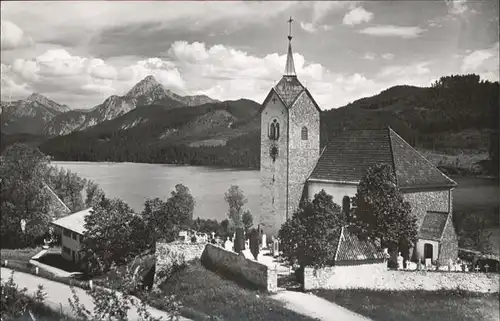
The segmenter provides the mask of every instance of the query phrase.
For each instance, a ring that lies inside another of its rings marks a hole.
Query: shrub
[[[234,244],[235,252],[240,253],[245,249],[244,231],[243,228],[237,228],[236,230]]]
[[[256,260],[257,260],[259,252],[259,234],[257,230],[256,229],[252,229],[250,232],[250,239],[249,243],[251,252],[255,259]]]

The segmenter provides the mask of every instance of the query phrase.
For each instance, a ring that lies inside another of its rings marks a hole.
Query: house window
[[[269,127],[269,138],[273,140],[278,140],[279,138],[280,131],[279,124],[275,118],[271,123]]]
[[[64,229],[63,231],[63,235],[67,237],[71,237],[71,233],[68,229]]]
[[[301,132],[301,139],[304,140],[308,140],[308,131],[307,127],[303,126],[305,127],[302,127]]]
[[[75,232],[71,232],[72,236],[72,239],[76,240],[77,238],[76,234],[77,235]]]

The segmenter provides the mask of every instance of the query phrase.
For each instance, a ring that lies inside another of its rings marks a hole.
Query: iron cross
[[[292,22],[294,21],[290,15],[290,19],[286,21],[288,22],[286,23],[289,23],[289,34],[288,36],[290,40],[292,38],[291,29]]]

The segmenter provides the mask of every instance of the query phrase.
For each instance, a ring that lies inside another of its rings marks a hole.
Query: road
[[[14,271],[14,282],[21,288],[27,288],[29,294],[33,294],[36,291],[39,284],[43,285],[44,291],[47,295],[44,303],[57,311],[62,309],[66,315],[75,315],[71,309],[68,299],[72,297],[72,294],[69,286],[65,284],[57,282],[22,272]],[[93,311],[94,307],[93,301],[90,295],[84,290],[75,286],[75,290],[81,302],[88,310]],[[149,306],[148,311],[153,316],[158,318],[162,317],[165,320],[169,320],[169,315],[165,312]],[[1,277],[2,281],[6,281],[10,276],[12,270],[7,268],[1,267]],[[128,316],[129,320],[140,320],[136,310],[133,306],[128,312]],[[180,316],[179,321],[190,321],[192,320]]]

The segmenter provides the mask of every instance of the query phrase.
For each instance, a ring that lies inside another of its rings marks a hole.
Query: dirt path
[[[309,293],[287,291],[283,291],[271,296],[272,298],[285,303],[287,308],[301,314],[324,321],[372,321],[370,319],[337,305],[324,299]]]
[[[37,289],[38,284],[44,285],[44,291],[47,295],[45,302],[46,305],[57,311],[61,309],[66,313],[64,314],[74,315],[67,300],[73,296],[68,285],[25,273],[14,271],[14,282],[21,288],[27,287],[29,294],[33,294]],[[86,293],[82,288],[75,287],[76,292],[81,302],[88,310],[93,311],[94,305],[91,296]],[[151,307],[147,310],[155,317],[161,317],[165,320],[169,320],[169,315],[165,312]],[[1,267],[1,277],[2,281],[6,280],[10,277],[12,270]],[[129,320],[139,320],[136,308],[131,308],[128,312],[128,316]],[[179,320],[184,321],[190,321],[192,320],[180,316]]]

